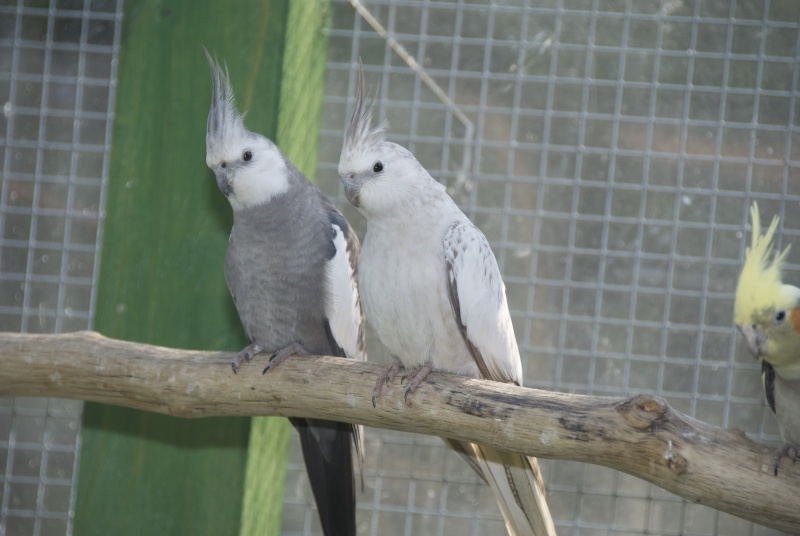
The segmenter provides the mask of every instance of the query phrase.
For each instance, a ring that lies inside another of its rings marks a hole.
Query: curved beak
[[[223,194],[227,197],[233,192],[233,187],[232,182],[224,171],[219,171],[215,170],[214,172],[216,180],[218,187]]]
[[[743,334],[749,348],[754,357],[759,358],[766,353],[767,349],[768,339],[767,335],[755,324],[749,324],[740,327],[740,330]]]
[[[360,186],[348,180],[343,178],[343,182],[345,193],[349,201],[356,207],[360,207]]]

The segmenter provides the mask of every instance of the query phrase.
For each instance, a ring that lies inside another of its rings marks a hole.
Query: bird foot
[[[791,459],[793,464],[800,458],[800,445],[791,442],[787,442],[776,450],[773,459],[774,473],[777,477],[779,464],[782,457],[786,456]]]
[[[269,362],[261,374],[265,374],[270,370],[282,362],[289,357],[296,354],[305,355],[310,355],[308,351],[304,348],[302,344],[298,342],[294,342],[277,351],[271,356]]]
[[[236,354],[236,356],[232,359],[231,364],[232,369],[234,373],[237,373],[239,368],[242,361],[246,361],[247,362],[251,361],[253,357],[263,351],[261,347],[257,343],[252,343]]]
[[[392,362],[385,366],[382,370],[374,386],[372,397],[372,403],[373,407],[376,407],[376,400],[385,385],[392,382],[401,369],[404,368],[399,358],[393,357]]]
[[[433,369],[430,363],[426,363],[407,372],[402,378],[401,383],[405,382],[407,379],[409,382],[404,394],[404,402],[407,402],[409,395],[413,394],[418,387],[427,376],[431,373]]]

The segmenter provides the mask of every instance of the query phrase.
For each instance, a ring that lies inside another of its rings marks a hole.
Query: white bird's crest
[[[262,135],[248,131],[244,125],[244,116],[237,109],[227,68],[223,69],[218,62],[205,51],[212,74],[213,90],[207,125],[206,144],[206,164],[214,172],[219,188],[228,199],[235,211],[264,203],[289,190],[290,180],[301,180],[291,174],[284,156],[273,142]]]
[[[339,173],[342,174],[347,169],[352,170],[357,162],[377,150],[385,140],[386,121],[381,122],[377,127],[371,128],[374,98],[368,96],[365,90],[365,83],[363,67],[359,61],[355,105],[352,116],[345,135],[339,163]]]
[[[206,138],[207,152],[210,153],[246,132],[243,121],[243,117],[237,109],[235,99],[228,72],[227,66],[223,69],[215,58],[212,58],[208,51],[204,49],[207,58],[211,69],[213,85],[212,99],[208,117]]]

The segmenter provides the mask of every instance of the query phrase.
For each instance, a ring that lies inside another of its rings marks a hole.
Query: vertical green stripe
[[[313,179],[316,165],[327,53],[328,0],[292,0],[289,5],[286,29],[286,45],[283,60],[277,135],[276,141],[280,148],[308,177]],[[286,457],[290,426],[276,427],[273,419],[253,418],[251,424],[250,447],[248,453],[244,503],[241,521],[241,536],[279,535],[281,524],[270,523],[281,517],[283,484],[281,479],[281,495],[276,498],[276,481],[285,475],[284,465],[278,468],[272,460],[273,456]]]
[[[205,124],[211,91],[209,71],[201,45],[227,62],[241,108],[251,110],[246,121],[251,129],[270,135],[276,134],[282,64],[288,11],[288,1],[242,0],[232,3],[189,0],[140,0],[126,2],[108,199],[96,319],[97,330],[112,337],[185,348],[239,350],[245,343],[223,276],[223,260],[232,219],[229,205],[217,190],[211,173],[205,166]],[[211,419],[192,421],[87,403],[84,418],[75,523],[75,535],[233,535],[239,533],[250,427],[249,419]],[[279,450],[269,458],[273,493],[270,503],[281,504],[285,455]],[[277,533],[280,517],[262,520],[264,532]],[[267,437],[273,422],[278,433],[286,436],[284,419],[265,423]]]
[[[281,91],[278,122],[278,143],[281,149],[305,175],[314,181],[315,176],[325,80],[325,70],[327,58],[327,36],[329,25],[329,0],[292,0],[289,6]]]

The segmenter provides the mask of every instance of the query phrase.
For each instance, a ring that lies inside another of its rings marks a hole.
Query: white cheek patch
[[[350,263],[349,255],[344,234],[337,224],[330,225],[334,231],[333,243],[336,251],[334,256],[327,263],[325,269],[327,296],[325,304],[325,314],[328,320],[332,334],[338,345],[344,350],[347,357],[359,360],[365,360],[363,353],[359,348],[359,334],[361,323],[361,312],[358,297],[358,290],[355,273]]]
[[[261,154],[256,155],[257,160],[237,170],[232,182],[233,192],[228,198],[233,208],[237,210],[267,203],[270,199],[287,191],[289,187],[288,170],[280,153],[275,149],[257,149],[253,151]]]

